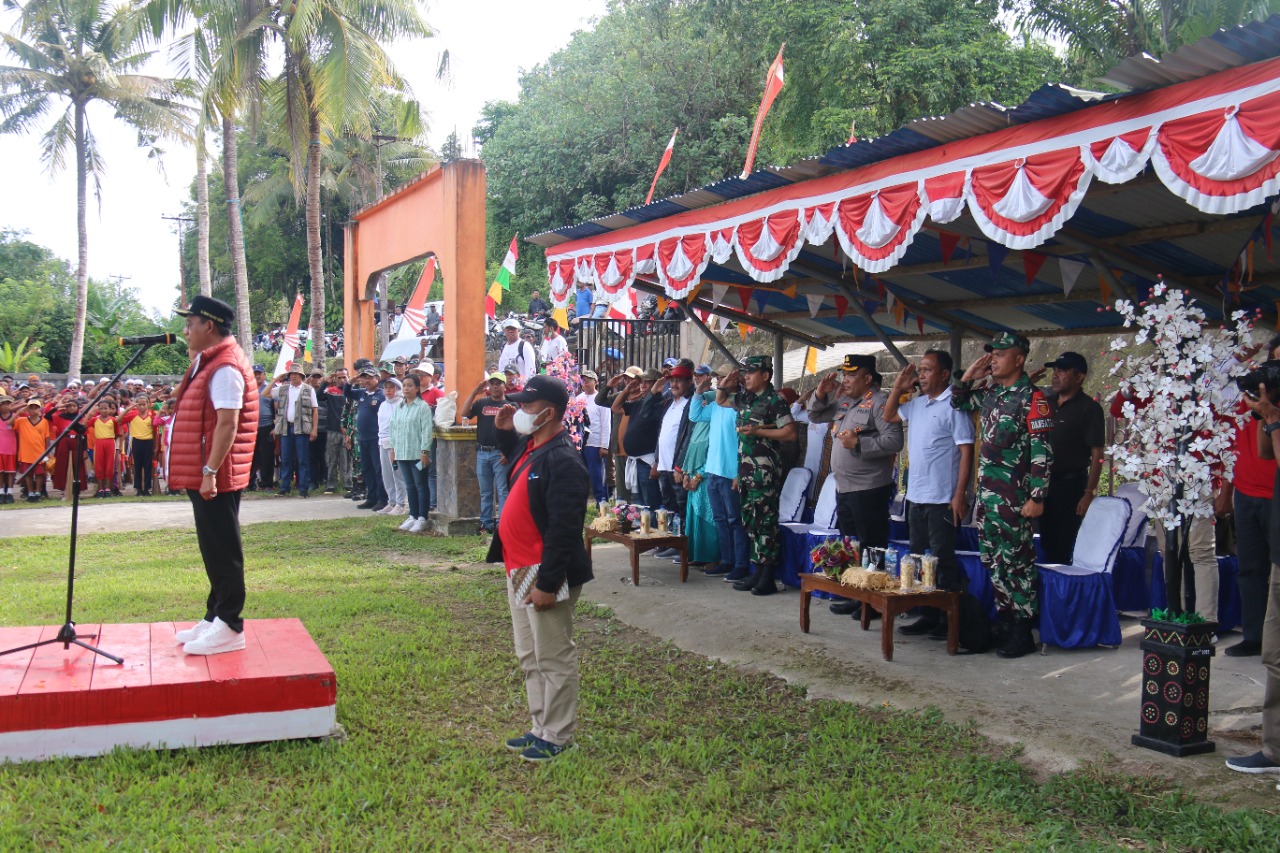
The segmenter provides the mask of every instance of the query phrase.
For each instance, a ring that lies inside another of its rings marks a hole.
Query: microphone
[[[124,346],[151,345],[162,345],[171,344],[177,341],[178,336],[173,333],[164,333],[152,335],[142,336],[122,337],[118,339],[119,345]]]

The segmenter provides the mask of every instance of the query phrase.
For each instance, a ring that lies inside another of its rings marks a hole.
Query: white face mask
[[[531,435],[541,426],[537,422],[542,413],[540,412],[536,415],[521,409],[515,412],[513,416],[513,425],[516,431],[523,435]]]

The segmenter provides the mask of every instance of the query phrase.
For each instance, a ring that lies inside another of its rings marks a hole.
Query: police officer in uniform
[[[1042,515],[1052,457],[1049,437],[1055,422],[1048,402],[1025,374],[1024,367],[1030,344],[1024,336],[1002,331],[984,347],[988,354],[976,359],[953,390],[952,405],[961,411],[981,411],[981,440],[978,491],[981,556],[991,573],[999,616],[1009,632],[997,652],[1003,658],[1017,658],[1036,650],[1031,623],[1036,611],[1036,570],[1032,520]],[[982,388],[974,388],[976,380],[989,375],[990,381]]]
[[[839,380],[833,372],[822,379],[809,403],[809,416],[813,423],[830,423],[833,438],[830,465],[837,484],[837,523],[842,536],[857,536],[863,547],[886,548],[890,542],[890,505],[895,489],[893,477],[894,459],[904,446],[902,422],[889,423],[883,418],[888,395],[879,389],[880,379],[874,355],[845,355]],[[838,614],[861,614],[856,602],[840,601],[830,606]]]
[[[740,496],[743,525],[748,532],[750,556],[755,567],[752,575],[734,584],[735,590],[750,591],[755,595],[768,595],[778,591],[773,577],[780,559],[779,500],[784,476],[781,443],[795,440],[796,430],[789,406],[772,385],[773,365],[770,356],[749,356],[740,371],[733,371],[721,383],[717,392],[717,404],[736,410],[739,441],[739,468],[737,489]]]

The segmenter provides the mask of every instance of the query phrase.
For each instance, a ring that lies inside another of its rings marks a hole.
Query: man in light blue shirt
[[[695,391],[689,403],[689,421],[710,423],[708,457],[705,465],[707,489],[719,541],[720,561],[704,570],[706,575],[724,575],[725,581],[739,581],[751,575],[748,538],[742,519],[739,495],[734,489],[734,482],[738,475],[739,453],[736,410],[716,404],[715,393],[711,388],[710,372],[698,376]],[[723,367],[716,373],[722,380],[733,367]]]
[[[962,591],[961,575],[955,555],[956,530],[967,515],[967,488],[972,479],[975,428],[971,415],[951,407],[952,357],[946,352],[932,349],[924,354],[918,366],[907,364],[896,379],[884,411],[884,421],[907,423],[908,479],[906,498],[911,552],[921,554],[928,548],[938,559],[938,587],[949,590]],[[918,621],[898,628],[901,634],[947,638],[947,627],[942,613],[929,607]],[[899,403],[917,381],[921,392],[906,403]]]

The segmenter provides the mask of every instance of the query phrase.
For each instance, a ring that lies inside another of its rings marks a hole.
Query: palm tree
[[[1222,28],[1265,19],[1280,8],[1279,0],[1023,0],[1015,5],[1015,14],[1023,31],[1048,36],[1065,41],[1068,56],[1088,73],[1098,76],[1125,58],[1149,54],[1156,58]]]
[[[42,158],[51,173],[65,167],[69,147],[74,149],[77,190],[78,259],[75,314],[68,373],[78,378],[83,355],[88,287],[87,184],[92,174],[96,195],[100,196],[104,165],[91,128],[88,106],[96,101],[113,107],[117,117],[134,126],[153,148],[158,134],[182,135],[186,128],[175,82],[160,77],[130,73],[141,67],[152,54],[140,49],[142,33],[138,7],[129,4],[118,8],[108,0],[32,0],[19,8],[14,0],[6,0],[5,6],[21,12],[14,33],[2,35],[4,46],[19,64],[0,66],[0,133],[23,133],[33,130],[56,109],[66,107],[42,136]]]
[[[238,172],[236,118],[245,109],[255,121],[261,105],[262,82],[266,79],[268,31],[279,8],[262,0],[148,0],[145,7],[153,38],[160,38],[166,29],[176,29],[192,18],[196,23],[194,30],[175,41],[171,53],[181,73],[200,88],[200,111],[196,140],[201,141],[209,127],[221,127],[222,162],[237,319],[236,336],[247,355],[252,356],[252,325]]]
[[[284,49],[284,67],[274,91],[278,111],[289,142],[295,194],[305,194],[307,247],[311,279],[310,336],[323,343],[325,331],[325,294],[321,234],[321,172],[323,147],[345,133],[368,137],[374,133],[377,95],[389,89],[407,92],[407,85],[399,78],[381,44],[403,36],[431,36],[414,0],[316,0],[290,7],[280,18],[279,31]],[[315,357],[323,367],[324,346],[317,346]],[[305,172],[296,167],[305,161]]]
[[[196,145],[197,175],[197,204],[196,215],[198,240],[197,245],[197,261],[200,295],[212,296],[212,286],[209,256],[209,227],[207,153],[205,142],[205,135],[202,129],[197,138]]]

